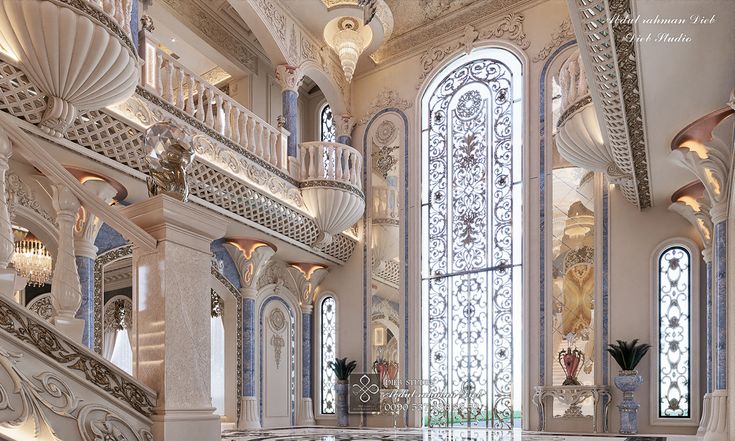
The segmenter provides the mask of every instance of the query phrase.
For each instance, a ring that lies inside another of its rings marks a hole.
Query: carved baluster
[[[215,95],[215,131],[221,135],[224,135],[225,131],[224,128],[226,124],[226,119],[227,113],[224,111],[222,93],[217,93],[217,89],[211,89]]]
[[[240,133],[241,126],[240,121],[241,112],[238,106],[233,106],[231,112],[232,113],[231,120],[231,137],[234,142],[239,145],[241,136]]]
[[[165,75],[164,92],[162,98],[170,103],[174,104],[174,71],[175,69],[172,62],[170,60],[166,60],[165,65]]]
[[[346,154],[348,154],[347,150],[340,146],[336,148],[335,163],[336,170],[335,171],[335,179],[340,180],[344,178],[348,178],[349,174],[349,169],[345,166],[344,161]]]
[[[196,80],[197,86],[197,96],[198,98],[197,103],[196,112],[195,116],[198,121],[203,122],[204,120],[204,86],[202,81]]]
[[[223,124],[222,133],[226,138],[231,139],[233,138],[232,129],[232,103],[228,100],[224,98],[222,107],[223,113]]]
[[[269,130],[270,144],[270,163],[275,166],[279,165],[278,164],[278,160],[277,147],[278,135],[276,131]]]
[[[178,76],[178,80],[177,100],[176,105],[179,109],[183,110],[185,109],[184,94],[184,85],[185,73],[183,69],[179,68],[177,70]]]
[[[256,121],[255,132],[255,153],[258,157],[262,157],[264,153],[262,138],[263,127],[261,121]]]
[[[212,106],[212,103],[214,92],[211,88],[206,88],[205,114],[205,118],[204,122],[207,127],[214,128],[214,118]]]
[[[251,115],[247,115],[247,147],[249,151],[254,152],[255,150],[255,118]]]
[[[270,154],[269,135],[269,131],[267,126],[263,125],[262,128],[261,138],[262,152],[262,157],[266,162],[270,163]]]
[[[321,179],[327,177],[327,168],[325,165],[325,157],[326,149],[320,146],[316,148],[316,157],[315,178]]]
[[[159,96],[163,96],[163,87],[164,65],[164,61],[162,52],[158,49],[154,49],[156,50],[156,61],[155,65],[156,75],[156,90]]]
[[[309,152],[308,147],[304,146],[300,146],[300,152],[299,150],[301,164],[300,173],[300,179],[305,179],[308,177],[307,170],[307,164]]]

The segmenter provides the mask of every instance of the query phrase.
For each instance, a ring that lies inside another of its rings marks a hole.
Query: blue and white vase
[[[619,375],[614,378],[614,383],[617,388],[623,392],[623,398],[621,402],[618,406],[620,413],[620,434],[636,434],[638,431],[637,413],[640,406],[634,399],[634,392],[643,382],[642,376],[638,375],[638,371],[633,370],[631,371],[620,371]]]

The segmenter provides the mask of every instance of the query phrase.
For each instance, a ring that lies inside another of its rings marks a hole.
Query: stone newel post
[[[187,204],[166,195],[159,195],[126,207],[121,212],[158,240],[157,249],[150,251],[135,247],[133,253],[134,310],[134,375],[158,393],[157,407],[154,414],[152,431],[155,439],[164,441],[183,440],[213,441],[221,439],[219,417],[213,414],[214,409],[211,403],[210,368],[211,253],[210,243],[224,235],[226,222],[211,211],[192,204]]]

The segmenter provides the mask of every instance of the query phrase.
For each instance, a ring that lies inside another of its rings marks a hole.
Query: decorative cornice
[[[577,35],[587,72],[595,72],[594,76],[588,77],[590,90],[600,113],[603,131],[606,135],[605,141],[611,151],[613,160],[622,173],[634,176],[634,182],[621,184],[621,189],[626,199],[642,209],[652,206],[652,198],[650,192],[645,123],[642,110],[635,44],[626,40],[626,36],[634,32],[631,24],[623,20],[610,21],[613,16],[623,17],[630,12],[630,0],[574,0],[576,7],[571,9],[572,21]]]
[[[575,38],[574,32],[569,18],[565,18],[561,23],[555,32],[552,33],[550,40],[545,46],[532,57],[532,62],[537,63],[546,60],[552,52],[559,48],[562,44],[571,39]]]
[[[231,28],[224,26],[221,17],[216,17],[213,13],[192,0],[162,0],[170,9],[193,29],[198,35],[220,50],[230,58],[253,73],[258,74],[258,51],[245,43],[246,40],[231,32]]]
[[[448,56],[453,53],[460,50],[466,53],[470,53],[476,42],[490,39],[505,38],[516,43],[523,49],[527,49],[530,45],[530,41],[528,40],[523,28],[524,17],[523,15],[511,13],[503,17],[500,21],[493,24],[488,28],[478,30],[471,25],[465,25],[463,35],[449,43],[432,47],[423,53],[420,58],[420,63],[422,67],[422,71],[419,77],[418,89],[430,72]]]
[[[406,56],[410,56],[430,44],[436,45],[440,41],[445,41],[451,38],[448,34],[457,29],[461,29],[468,25],[478,28],[482,28],[489,18],[494,20],[503,13],[509,13],[513,10],[517,10],[524,4],[533,2],[535,0],[495,0],[491,1],[478,1],[463,7],[457,11],[432,20],[429,26],[421,26],[410,31],[394,36],[369,57],[377,64],[381,64],[399,59]],[[528,48],[529,44],[522,48]]]
[[[6,297],[0,295],[0,329],[19,341],[33,347],[56,362],[73,371],[79,372],[81,377],[104,392],[127,404],[135,411],[147,417],[152,415],[156,399],[154,394],[144,389],[128,379],[125,375],[113,368],[111,363],[93,355],[83,346],[60,334],[50,325],[45,322],[42,318],[32,315]]]
[[[407,100],[402,98],[398,92],[391,89],[385,88],[375,96],[371,102],[366,112],[357,122],[358,125],[363,125],[370,121],[376,114],[385,109],[390,108],[394,108],[405,112],[405,111],[413,106],[413,104]]]

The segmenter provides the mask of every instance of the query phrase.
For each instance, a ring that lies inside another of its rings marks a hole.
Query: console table
[[[545,431],[546,422],[545,407],[545,398],[550,397],[558,399],[569,406],[563,417],[575,417],[582,416],[580,404],[587,398],[592,397],[593,401],[593,413],[592,418],[593,432],[597,434],[597,428],[598,412],[600,412],[603,420],[603,432],[608,432],[608,411],[611,398],[609,386],[583,385],[579,386],[538,386],[534,388],[533,402],[537,406],[539,414],[539,431]]]

